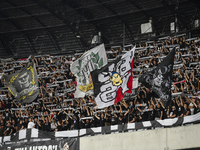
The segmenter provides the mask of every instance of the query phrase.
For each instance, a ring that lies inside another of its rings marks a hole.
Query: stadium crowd
[[[134,78],[138,78],[142,74],[158,65],[168,54],[173,47],[176,46],[176,54],[174,59],[173,80],[173,84],[171,89],[172,93],[172,103],[170,107],[165,108],[162,102],[153,91],[145,87],[141,83],[136,90],[135,88],[136,93],[131,97],[127,97],[115,105],[102,109],[98,109],[93,96],[87,95],[83,98],[76,99],[73,94],[77,85],[75,76],[70,71],[70,64],[83,54],[76,54],[72,56],[51,56],[47,55],[37,56],[34,57],[35,64],[38,76],[38,80],[40,88],[40,92],[37,98],[30,104],[22,104],[15,100],[15,99],[8,90],[3,76],[17,72],[27,65],[27,61],[23,60],[5,59],[1,59],[0,76],[1,76],[0,89],[0,136],[7,136],[26,128],[37,128],[37,129],[49,132],[53,132],[65,130],[77,130],[77,129],[128,123],[153,120],[181,117],[194,114],[200,112],[200,64],[199,60],[200,54],[200,40],[197,38],[185,39],[185,36],[177,36],[175,37],[167,37],[159,40],[159,41],[142,45],[141,44],[136,48],[133,73]],[[130,46],[126,46],[124,51],[119,47],[113,47],[111,50],[107,51],[107,56],[110,61],[121,55],[126,51],[130,50]]]

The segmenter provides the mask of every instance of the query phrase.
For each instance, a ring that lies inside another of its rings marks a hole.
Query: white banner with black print
[[[102,68],[104,66],[107,64],[107,60],[106,55],[104,44],[100,44],[102,45],[97,46],[86,52],[78,59],[74,62],[72,63],[70,69],[72,73],[76,76],[77,80],[77,85],[76,90],[74,96],[76,98],[81,98],[85,96],[85,94],[91,95],[94,94],[93,89],[94,89],[92,79],[90,74],[93,70]]]

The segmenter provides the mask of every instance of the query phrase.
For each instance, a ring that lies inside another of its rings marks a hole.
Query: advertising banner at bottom
[[[2,147],[1,150],[79,150],[79,138],[64,138],[62,139],[52,140],[46,141],[30,142],[19,142],[12,144],[7,145],[3,145],[3,149]]]

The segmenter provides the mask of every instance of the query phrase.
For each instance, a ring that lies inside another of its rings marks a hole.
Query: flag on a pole
[[[97,46],[83,54],[81,57],[71,64],[70,71],[76,76],[77,80],[77,84],[76,91],[74,95],[75,98],[80,98],[85,96],[85,94],[89,94],[89,95],[93,94],[93,83],[91,77],[91,72],[96,69],[99,69],[107,64],[107,59],[104,44],[100,44],[102,45]]]
[[[167,57],[165,57],[161,63],[154,69],[151,71],[144,74],[139,78],[139,82],[141,83],[148,88],[152,89],[160,98],[162,101],[165,108],[171,104],[171,93],[172,75],[174,62],[175,48],[173,48],[173,50],[169,53]]]
[[[20,72],[9,75],[4,77],[9,91],[10,91],[13,96],[15,96],[16,100],[17,100],[21,103],[29,103],[31,102],[38,96],[39,92],[39,88],[37,75],[34,63],[32,60],[31,62],[29,62],[27,66],[20,71]]]
[[[94,94],[96,103],[98,108],[102,108],[107,107],[116,103],[122,100],[125,94],[126,93],[130,93],[132,92],[133,80],[133,73],[132,73],[134,58],[135,47],[123,55],[121,56],[123,57],[119,58],[103,67],[103,68],[95,70],[91,73],[93,82],[94,84]]]

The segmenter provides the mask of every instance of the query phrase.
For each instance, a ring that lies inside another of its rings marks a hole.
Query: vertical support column
[[[123,49],[124,51],[125,41],[125,23],[123,23]]]

